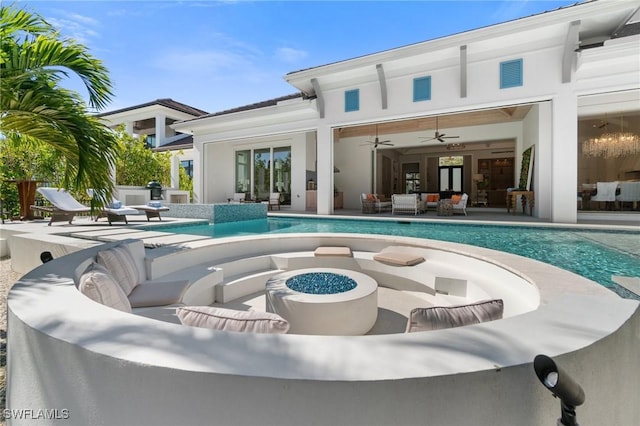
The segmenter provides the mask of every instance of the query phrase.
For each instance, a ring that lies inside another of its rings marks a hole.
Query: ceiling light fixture
[[[590,157],[617,158],[633,155],[640,153],[640,137],[633,133],[624,131],[623,124],[623,119],[621,116],[621,128],[619,132],[607,132],[608,122],[604,126],[604,132],[601,136],[587,139],[582,144],[582,151],[583,155]]]
[[[448,144],[446,147],[446,149],[451,151],[456,150],[463,150],[466,148],[465,144],[461,143],[451,143],[453,144]]]

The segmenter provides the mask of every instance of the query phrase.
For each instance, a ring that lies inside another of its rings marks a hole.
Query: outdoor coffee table
[[[452,204],[451,204],[449,199],[444,199],[446,200],[442,200],[438,201],[437,208],[437,215],[440,216],[452,216],[453,214],[453,209]]]

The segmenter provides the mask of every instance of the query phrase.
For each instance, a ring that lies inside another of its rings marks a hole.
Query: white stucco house
[[[638,1],[597,0],[584,2],[529,17],[339,62],[288,73],[285,78],[298,92],[281,98],[176,122],[169,127],[178,132],[194,135],[194,202],[205,203],[222,202],[238,191],[259,199],[272,191],[279,191],[292,210],[312,210],[326,215],[341,207],[359,209],[361,192],[392,194],[412,189],[426,192],[455,190],[467,193],[476,200],[480,175],[491,205],[503,206],[507,188],[519,188],[522,152],[534,146],[533,173],[527,188],[535,192],[534,215],[554,222],[575,223],[579,214],[577,196],[582,185],[605,181],[620,181],[640,179],[640,152],[610,158],[583,155],[581,141],[608,132],[630,131],[640,135],[640,41]],[[437,132],[458,138],[434,139]],[[375,144],[376,136],[387,144]]]
[[[116,110],[101,113],[97,115],[113,129],[123,124],[127,133],[133,136],[145,136],[148,146],[155,151],[170,151],[175,154],[172,158],[172,171],[171,182],[165,183],[174,188],[178,188],[178,168],[180,164],[191,174],[193,167],[193,140],[191,135],[177,132],[170,127],[175,122],[187,120],[207,114],[205,111],[168,98],[162,98],[150,102]]]

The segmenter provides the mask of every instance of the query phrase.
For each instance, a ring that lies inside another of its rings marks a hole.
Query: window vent
[[[359,89],[356,89],[345,91],[345,112],[358,111],[359,109]]]
[[[523,86],[523,62],[521,58],[516,60],[506,61],[500,63],[500,89],[515,87]]]
[[[413,102],[431,100],[431,76],[426,77],[414,78],[413,83]]]

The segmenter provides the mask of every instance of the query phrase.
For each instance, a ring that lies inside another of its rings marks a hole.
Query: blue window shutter
[[[431,100],[431,76],[426,77],[414,78],[413,83],[413,101],[416,102],[420,101]]]
[[[355,111],[359,111],[359,89],[345,91],[345,112]]]
[[[523,62],[521,58],[516,60],[506,61],[500,63],[500,89],[522,86],[523,84]]]

